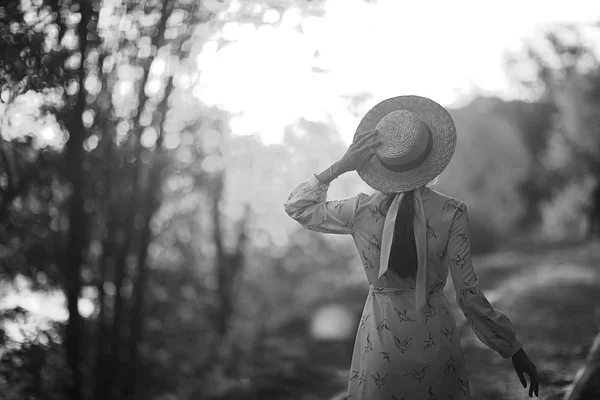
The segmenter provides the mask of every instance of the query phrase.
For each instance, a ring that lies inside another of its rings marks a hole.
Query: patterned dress
[[[323,184],[314,177],[294,188],[284,206],[287,214],[307,229],[325,233],[348,234],[353,238],[369,284],[369,291],[357,331],[351,365],[346,398],[353,400],[469,400],[469,383],[456,323],[443,292],[449,271],[452,275],[457,302],[478,339],[506,359],[516,353],[521,347],[512,324],[505,315],[494,309],[478,286],[478,280],[471,261],[468,212],[464,202],[444,195],[428,187],[419,188],[426,220],[427,246],[427,268],[426,285],[429,295],[429,307],[424,322],[420,323],[415,312],[415,293],[416,273],[408,278],[401,278],[389,270],[378,279],[381,239],[385,217],[386,196],[379,192],[369,195],[362,193],[344,200],[326,201],[329,184]]]

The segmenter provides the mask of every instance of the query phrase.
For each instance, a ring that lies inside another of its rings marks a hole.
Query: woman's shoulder
[[[466,207],[465,203],[462,199],[448,195],[430,187],[426,187],[427,196],[434,204],[438,204],[444,211],[453,211],[457,209],[462,209]]]
[[[357,210],[357,214],[362,214],[362,210],[369,209],[371,214],[385,216],[386,211],[389,206],[389,197],[387,194],[380,192],[376,191],[368,194],[361,192],[358,195]]]

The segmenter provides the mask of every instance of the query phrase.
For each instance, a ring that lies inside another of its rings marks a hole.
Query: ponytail
[[[402,200],[399,206],[394,228],[394,235],[387,269],[392,271],[402,278],[408,277],[417,270],[418,263],[413,224],[414,214],[414,190],[405,192]],[[388,205],[388,211],[392,200],[395,196],[391,196]]]

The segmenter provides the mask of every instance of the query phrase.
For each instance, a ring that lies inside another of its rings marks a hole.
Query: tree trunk
[[[145,204],[142,213],[144,219],[138,251],[137,266],[138,275],[134,289],[134,304],[132,312],[131,334],[128,342],[129,355],[128,360],[129,366],[128,370],[129,376],[125,384],[123,400],[128,400],[140,397],[136,390],[140,373],[139,356],[139,345],[142,341],[144,314],[144,306],[147,280],[150,272],[147,264],[148,248],[152,239],[150,223],[160,204],[160,189],[163,160],[161,158],[163,154],[162,150],[163,128],[168,107],[167,103],[173,87],[173,80],[171,76],[167,81],[164,98],[158,107],[162,112],[158,128],[159,134],[153,155],[154,161],[150,168],[147,186],[143,197]]]
[[[217,324],[220,342],[219,345],[219,358],[218,363],[228,372],[235,375],[235,371],[232,370],[233,365],[229,356],[229,342],[227,339],[230,321],[234,313],[234,309],[235,293],[234,286],[243,271],[244,259],[244,247],[247,239],[246,232],[246,227],[250,213],[250,209],[247,205],[244,217],[240,225],[235,253],[229,254],[224,248],[221,228],[219,207],[218,207],[223,195],[224,174],[221,174],[215,178],[214,185],[211,195],[212,199],[213,227],[213,238],[216,249],[216,269],[218,281],[218,288],[219,310]]]
[[[134,175],[132,183],[133,191],[128,207],[127,220],[124,226],[126,231],[124,243],[116,260],[116,285],[115,311],[111,339],[111,350],[110,365],[108,369],[109,376],[105,387],[111,388],[115,397],[119,397],[121,386],[119,378],[124,374],[119,370],[122,326],[123,300],[121,293],[122,284],[125,276],[126,261],[130,251],[130,246],[135,233],[134,220],[140,197],[141,188],[139,180],[141,175],[141,149],[140,139],[142,131],[140,120],[147,99],[145,89],[149,76],[149,68],[147,68],[139,88],[138,103],[138,109],[134,123],[133,134],[135,138],[135,159],[133,167]],[[163,0],[161,10],[161,16],[157,26],[157,34],[151,38],[153,47],[160,48],[160,42],[163,38],[169,16],[167,10],[171,1]]]
[[[106,191],[105,196],[106,203],[105,208],[106,213],[105,217],[108,221],[103,242],[103,251],[99,266],[100,270],[100,275],[97,287],[98,291],[98,302],[99,308],[98,317],[98,326],[96,331],[97,343],[94,390],[94,395],[96,400],[104,400],[103,395],[105,391],[106,381],[107,353],[107,336],[109,332],[106,309],[106,297],[104,285],[107,281],[109,264],[114,264],[114,259],[115,241],[117,222],[117,211],[114,206],[113,201],[113,195],[114,181],[111,176],[113,172],[112,166],[108,166],[106,171],[105,182]],[[107,135],[108,139],[106,145],[112,149],[111,137]],[[112,151],[110,149],[108,159],[112,161]]]
[[[82,337],[81,318],[78,312],[78,303],[81,287],[80,274],[86,235],[85,229],[84,192],[84,180],[85,176],[83,167],[84,157],[83,143],[85,138],[85,128],[82,121],[82,115],[85,108],[86,100],[84,87],[85,75],[85,62],[87,42],[87,27],[91,17],[92,9],[82,1],[80,4],[81,20],[78,26],[78,32],[82,61],[78,70],[78,80],[80,85],[75,105],[69,114],[66,123],[69,134],[69,139],[66,145],[66,160],[67,172],[72,189],[69,207],[69,228],[66,252],[66,262],[64,266],[64,281],[69,315],[66,328],[65,343],[68,364],[72,373],[72,380],[68,390],[68,399],[73,400],[80,400],[84,399],[83,390],[83,374],[81,368],[81,341]]]
[[[128,400],[136,398],[136,387],[140,370],[139,365],[139,345],[142,339],[142,327],[144,319],[144,300],[149,272],[149,268],[147,264],[148,248],[152,238],[152,232],[150,227],[150,223],[158,205],[157,197],[160,184],[160,166],[153,165],[151,168],[149,187],[146,194],[146,206],[144,212],[144,222],[142,230],[138,252],[138,274],[134,289],[134,305],[132,311],[131,333],[128,345],[129,352],[128,363],[129,367],[128,372],[129,377],[126,381],[123,396],[123,400]]]

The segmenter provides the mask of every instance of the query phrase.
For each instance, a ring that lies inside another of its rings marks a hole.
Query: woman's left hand
[[[354,142],[350,146],[345,155],[337,163],[341,171],[346,172],[353,171],[359,169],[369,161],[374,154],[373,149],[380,145],[383,142],[377,139],[378,130],[375,130],[371,132],[366,132],[359,134]]]
[[[532,397],[533,393],[535,393],[536,397],[539,397],[539,380],[536,368],[534,364],[530,360],[524,350],[522,348],[512,356],[512,360],[513,366],[524,388],[527,388],[527,383],[523,373],[529,374],[530,382],[529,393],[529,397]]]

